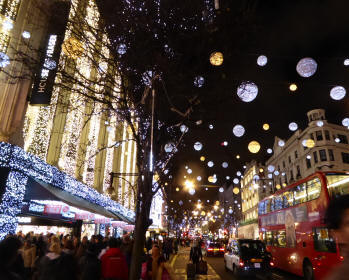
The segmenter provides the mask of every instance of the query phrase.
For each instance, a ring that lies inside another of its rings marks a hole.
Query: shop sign
[[[95,214],[87,212],[81,212],[79,213],[75,213],[75,220],[94,220],[95,218]]]
[[[111,220],[110,218],[98,218],[94,220],[94,223],[97,224],[108,224],[112,221]]]
[[[47,205],[49,204],[45,205],[44,210],[44,214],[61,214],[62,209],[62,205]]]
[[[31,217],[18,217],[18,223],[23,223],[21,224],[26,223],[31,223]]]

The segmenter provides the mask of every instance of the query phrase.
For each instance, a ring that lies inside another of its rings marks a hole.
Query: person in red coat
[[[110,280],[128,280],[128,268],[125,256],[123,254],[120,249],[121,241],[114,238],[109,239],[109,248],[106,253],[102,255],[101,260],[102,273],[103,279]]]

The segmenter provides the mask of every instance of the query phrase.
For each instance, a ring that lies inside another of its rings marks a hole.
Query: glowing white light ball
[[[237,171],[236,175],[239,176],[243,175],[242,174],[240,171]]]
[[[8,19],[6,19],[3,23],[2,25],[4,30],[9,30],[13,29],[13,25],[12,21],[11,21]]]
[[[320,120],[318,121],[316,122],[318,123],[316,123],[318,127],[322,127],[324,124],[324,122]]]
[[[192,195],[196,194],[195,193],[195,188],[194,190],[193,188],[189,190],[189,194]]]
[[[228,142],[226,141],[224,141],[223,144],[224,146],[228,146]]]
[[[228,163],[227,162],[223,162],[222,165],[223,168],[227,168],[228,167]]]
[[[201,150],[203,146],[202,143],[198,142],[197,141],[194,145],[194,149],[197,151],[200,151]]]
[[[207,163],[208,167],[213,167],[214,165],[213,161],[210,161]]]
[[[254,181],[255,179],[256,181],[260,179],[259,175],[254,175],[253,177]]]
[[[344,118],[342,121],[342,125],[348,127],[349,125],[349,118]]]
[[[300,76],[305,77],[305,78],[310,77],[315,74],[315,73],[317,69],[317,64],[315,60],[311,58],[302,58],[298,63],[296,67],[296,70]]]
[[[222,187],[220,187],[219,190],[219,192],[222,192],[220,193],[224,192],[224,188]]]
[[[191,169],[187,169],[187,173],[190,174],[192,173],[192,170]]]
[[[272,174],[269,173],[268,176],[269,180],[270,179],[272,178]]]
[[[332,88],[330,92],[330,97],[335,100],[339,100],[343,99],[346,95],[346,91],[344,87],[340,86],[336,86]]]
[[[189,129],[186,125],[182,124],[180,127],[180,131],[183,133],[187,133]]]
[[[118,54],[122,55],[126,53],[127,49],[126,45],[125,44],[121,44],[119,45],[117,50]]]
[[[183,205],[183,201],[181,199],[179,202],[179,205]]]
[[[335,142],[338,143],[340,142],[340,139],[339,138],[335,138]]]
[[[284,141],[280,139],[278,142],[278,144],[281,148],[282,147],[286,144],[285,143]]]
[[[267,168],[269,172],[273,172],[275,170],[275,166],[271,165],[270,164]]]
[[[209,130],[210,128],[212,130],[214,127],[211,123],[209,126]]]
[[[258,93],[258,89],[257,85],[252,82],[244,82],[240,84],[237,90],[237,94],[240,99],[244,102],[250,102],[254,100],[257,97]]]
[[[284,176],[287,174],[284,172],[283,171],[281,175]]]
[[[239,183],[239,179],[238,178],[234,178],[233,182],[234,184],[238,184]]]
[[[233,212],[232,208],[231,210],[230,208],[228,211],[229,214],[232,214]]]
[[[171,142],[169,143],[167,143],[164,148],[165,150],[165,152],[169,153],[173,152],[176,148],[175,144]]]
[[[230,176],[226,176],[226,180],[230,180]]]
[[[307,159],[311,159],[311,156],[309,155],[306,156]]]
[[[275,170],[274,173],[274,175],[278,176],[280,174],[278,170]]]
[[[274,151],[270,148],[268,148],[267,151],[268,154],[270,154]]]
[[[233,129],[233,134],[237,137],[241,137],[243,136],[245,132],[245,128],[241,125],[237,124],[239,125],[235,125]]]
[[[197,181],[201,181],[202,180],[201,176],[197,176]]]
[[[346,66],[349,66],[349,59],[345,59],[343,63],[345,67]]]
[[[246,169],[246,165],[244,165],[243,168]]]
[[[195,86],[200,88],[201,87],[204,85],[205,79],[201,76],[197,76],[196,78],[195,76],[194,83]]]
[[[294,131],[295,131],[299,128],[298,127],[297,123],[293,122],[292,121],[289,125],[289,130]]]
[[[258,65],[263,67],[264,66],[267,64],[268,60],[268,58],[264,55],[260,55],[257,59],[257,63]]]
[[[31,36],[30,32],[26,31],[23,31],[22,33],[22,37],[26,39],[29,39]]]
[[[0,53],[0,68],[3,68],[10,64],[10,60],[8,56],[5,53],[1,52]]]

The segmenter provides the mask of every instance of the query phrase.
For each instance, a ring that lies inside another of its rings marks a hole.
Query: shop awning
[[[94,204],[83,199],[75,196],[63,190],[53,187],[46,183],[36,180],[29,178],[24,199],[28,201],[31,200],[56,200],[64,202],[70,205],[80,209],[101,215],[116,220],[125,220],[124,218],[96,204]]]

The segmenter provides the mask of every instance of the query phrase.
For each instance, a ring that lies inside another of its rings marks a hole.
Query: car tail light
[[[270,266],[273,267],[275,265],[274,262],[270,261]]]
[[[208,251],[213,251],[213,249],[212,248],[208,248]]]
[[[224,248],[220,248],[220,251],[224,251]]]
[[[239,262],[239,266],[242,267],[244,266],[244,263],[242,259],[240,259]]]

